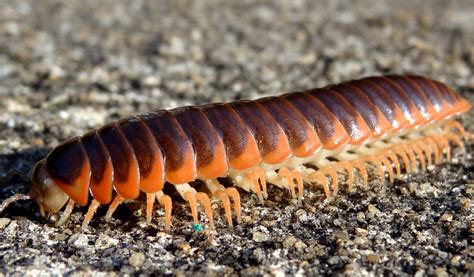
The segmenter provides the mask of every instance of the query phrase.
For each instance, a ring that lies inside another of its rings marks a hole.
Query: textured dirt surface
[[[139,1],[117,2],[75,1],[57,2],[0,0],[0,181],[0,200],[28,188],[27,176],[33,164],[60,141],[117,118],[155,109],[272,95],[374,74],[413,72],[449,83],[474,103],[474,31],[472,23],[473,1],[334,1],[228,2],[224,3],[188,1],[167,2]],[[324,201],[322,190],[313,189],[301,204],[289,198],[285,191],[271,186],[269,199],[262,206],[254,194],[243,193],[243,223],[232,229],[226,227],[221,216],[217,216],[217,229],[196,233],[191,229],[191,218],[185,205],[177,205],[173,233],[163,233],[163,211],[159,209],[150,225],[146,225],[138,202],[121,206],[109,224],[102,219],[106,209],[100,209],[89,230],[84,232],[78,230],[85,210],[77,208],[67,225],[57,228],[40,216],[35,204],[19,201],[0,216],[0,275],[127,273],[273,274],[424,275],[470,275],[474,269],[472,239],[474,235],[472,197],[474,193],[472,145],[465,151],[458,150],[452,163],[431,168],[428,172],[404,178],[391,184],[373,181],[369,190],[340,194],[330,201]],[[465,126],[474,132],[474,112],[462,117]]]

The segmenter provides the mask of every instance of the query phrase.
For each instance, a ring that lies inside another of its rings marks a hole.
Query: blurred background
[[[410,72],[430,76],[457,86],[473,88],[474,30],[472,19],[474,8],[471,1],[194,1],[59,1],[2,1],[0,12],[0,117],[1,136],[0,145],[4,152],[32,144],[28,138],[59,140],[83,133],[84,129],[95,127],[112,119],[149,110],[270,95],[318,86],[373,74]],[[35,141],[36,144],[52,145],[57,141]],[[55,135],[44,139],[45,127]],[[15,128],[24,128],[27,134],[15,132]],[[18,143],[7,147],[13,140]]]
[[[417,73],[448,83],[472,101],[474,89],[474,5],[473,1],[222,1],[14,1],[0,0],[0,185],[4,194],[26,190],[24,180],[14,176],[28,173],[33,163],[59,142],[120,117],[164,108],[259,97],[310,88],[375,74],[394,73]],[[61,273],[77,270],[113,270],[169,273],[175,270],[227,273],[244,272],[251,274],[275,272],[326,273],[347,271],[384,273],[414,273],[420,270],[427,273],[465,273],[474,268],[472,257],[461,253],[468,238],[448,233],[445,239],[457,241],[462,245],[445,255],[437,255],[442,247],[428,239],[423,243],[434,243],[436,263],[415,251],[393,262],[392,250],[402,255],[403,249],[390,249],[410,242],[398,241],[390,248],[382,242],[373,241],[362,249],[383,254],[373,262],[359,256],[360,266],[349,266],[354,259],[332,258],[337,250],[349,247],[340,244],[332,231],[321,237],[311,233],[317,228],[310,224],[298,231],[284,230],[278,237],[266,239],[268,247],[255,254],[255,244],[239,245],[237,250],[226,241],[234,239],[253,242],[253,231],[243,229],[226,233],[231,239],[221,238],[216,247],[198,246],[208,258],[187,260],[175,237],[164,237],[160,243],[164,248],[154,254],[142,249],[138,249],[149,263],[134,265],[129,259],[131,252],[109,253],[74,246],[81,238],[88,245],[97,245],[99,230],[83,238],[71,231],[61,240],[61,231],[37,223],[19,222],[13,234],[1,229],[0,263],[4,271],[43,269],[47,271],[54,267]],[[301,254],[277,254],[276,262],[271,260],[275,249],[285,249],[283,241],[289,234],[299,239],[313,253]],[[15,259],[32,254],[21,250],[21,243],[29,237],[28,231],[48,234],[30,247],[45,254],[39,259]],[[137,245],[137,239],[144,235],[117,234],[123,239],[116,245]],[[54,248],[49,252],[44,245],[49,239],[61,241],[58,256],[52,259]],[[278,214],[286,205],[260,209],[267,214]],[[335,228],[331,217],[318,228]],[[209,255],[207,251],[225,253],[230,258]],[[468,229],[465,218],[456,234]],[[96,259],[91,267],[83,267],[89,257]],[[427,226],[427,234],[437,234],[440,230]],[[382,221],[373,224],[381,229],[390,228]],[[170,257],[159,262],[153,259],[154,255]],[[311,234],[312,243],[299,234]],[[69,260],[74,251],[80,253],[73,261]],[[100,261],[100,256],[107,256],[112,262]],[[193,234],[183,233],[185,243]],[[278,266],[280,259],[293,261]],[[355,220],[341,215],[342,222]],[[354,210],[365,211],[366,203]],[[471,115],[466,120],[468,127],[472,125]],[[457,255],[456,262],[453,266],[450,260]],[[257,217],[255,228],[262,225]],[[6,242],[16,242],[19,246],[12,246]],[[155,236],[159,226],[151,232]],[[456,174],[463,174],[460,168]]]

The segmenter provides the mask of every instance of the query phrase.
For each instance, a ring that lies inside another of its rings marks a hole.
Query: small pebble
[[[262,242],[270,240],[270,238],[271,238],[269,234],[264,233],[260,232],[256,231],[258,232],[254,232],[253,236],[253,240],[257,242]]]
[[[130,256],[129,261],[130,265],[134,266],[135,267],[141,267],[143,264],[145,260],[145,254],[144,254],[140,252],[135,252],[137,253],[134,253]]]
[[[332,265],[337,264],[340,262],[340,257],[336,256],[331,257],[328,261],[328,263]]]
[[[307,247],[307,243],[306,245],[302,240],[299,239],[295,242],[294,246],[297,251],[301,252]]]
[[[357,219],[360,223],[361,222],[365,221],[365,214],[362,212],[358,212],[357,215]]]
[[[441,221],[447,222],[451,222],[453,218],[453,215],[448,213],[446,213],[441,216]]]
[[[455,266],[459,266],[462,258],[460,258],[462,257],[458,255],[454,255],[451,259],[451,265]]]
[[[347,240],[349,237],[347,232],[343,230],[340,230],[335,233],[335,237],[340,240]]]
[[[366,246],[368,245],[368,241],[366,237],[359,236],[354,239],[354,243],[362,246]]]
[[[284,248],[288,249],[292,247],[293,247],[297,240],[294,236],[288,236],[283,242],[282,244]]]
[[[435,276],[440,277],[445,277],[449,276],[445,269],[446,268],[442,268],[440,267],[436,269],[435,272]]]
[[[187,252],[191,250],[191,245],[189,243],[185,242],[180,244],[179,243],[178,248],[181,250],[185,252]]]
[[[363,236],[367,236],[368,232],[368,230],[361,228],[356,228],[355,231],[357,235]]]
[[[379,214],[380,212],[375,205],[369,204],[368,208],[368,212],[371,214]]]
[[[370,254],[367,256],[367,260],[372,263],[377,264],[375,263],[380,263],[380,257],[378,255],[374,254]]]
[[[7,218],[0,218],[0,229],[2,229],[6,227],[11,221],[11,219]]]

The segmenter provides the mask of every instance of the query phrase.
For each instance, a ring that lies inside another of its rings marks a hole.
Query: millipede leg
[[[439,136],[434,140],[438,143],[441,150],[440,152],[441,152],[440,158],[442,159],[443,154],[446,153],[446,161],[449,161],[451,157],[450,150],[449,142],[447,140],[444,136]]]
[[[67,204],[65,209],[61,215],[60,219],[55,223],[55,226],[60,226],[66,222],[66,221],[70,216],[72,212],[75,202],[70,198]]]
[[[438,149],[439,149],[439,154],[437,164],[438,162],[438,164],[442,162],[445,150],[445,144],[444,139],[440,136],[433,136],[433,140],[436,144]]]
[[[349,163],[354,166],[353,167],[358,169],[359,173],[363,180],[363,185],[365,189],[368,189],[368,175],[364,164],[359,160],[353,160]]]
[[[146,203],[146,217],[147,223],[151,223],[152,218],[153,214],[153,209],[155,198],[155,193],[146,193],[147,200]]]
[[[202,192],[198,192],[197,194],[196,192],[196,198],[203,206],[206,214],[209,220],[210,227],[214,229],[214,225],[213,216],[211,202],[208,195],[207,194]]]
[[[225,213],[226,217],[229,227],[233,227],[232,217],[232,213],[230,200],[225,190],[225,187],[221,184],[215,179],[209,179],[211,180],[206,180],[206,185],[213,195],[221,201],[224,208]]]
[[[395,154],[401,157],[404,162],[406,174],[407,173],[411,172],[411,168],[412,166],[406,152],[404,148],[399,145],[396,146],[392,148]],[[401,170],[400,171],[401,173]]]
[[[155,195],[159,203],[163,206],[164,206],[165,212],[165,230],[168,231],[169,231],[171,226],[172,206],[172,200],[170,196],[166,195],[164,195],[162,191],[160,191],[155,194]]]
[[[233,227],[232,217],[231,206],[230,200],[228,195],[226,194],[225,190],[218,190],[214,193],[217,198],[220,199],[223,205],[225,212],[227,220],[229,227]]]
[[[247,173],[246,172],[245,179],[247,179],[250,183],[251,181],[251,186],[258,197],[263,204],[264,197],[265,198],[267,198],[267,192],[266,181],[265,177],[264,172],[261,168],[258,167],[253,170]]]
[[[386,150],[384,155],[388,157],[392,162],[394,164],[395,170],[395,174],[397,178],[400,177],[401,173],[401,169],[399,161],[396,155],[392,150],[388,149],[389,150]]]
[[[451,141],[455,143],[457,145],[464,150],[465,148],[465,146],[461,139],[458,135],[451,133],[447,134],[446,133],[446,137],[449,143],[450,140]]]
[[[425,171],[426,169],[426,161],[424,156],[418,145],[415,143],[411,143],[410,146],[416,154],[418,157],[418,161],[419,159],[422,171]]]
[[[347,180],[348,190],[351,191],[354,184],[354,167],[351,163],[346,161],[341,161],[343,162],[338,162],[332,166],[336,171],[346,171],[347,173]]]
[[[274,177],[273,178],[269,177],[271,182],[280,187],[288,189],[291,194],[292,198],[297,198],[296,191],[296,187],[298,190],[298,199],[302,201],[304,194],[303,181],[303,177],[301,172],[296,169],[292,170],[285,167],[279,169],[277,174],[269,175]]]
[[[198,200],[203,206],[206,214],[209,220],[209,223],[212,229],[214,226],[213,217],[211,203],[209,198],[207,194],[202,192],[198,192],[188,184],[175,185],[177,190],[183,198],[184,200],[188,201],[191,211],[194,222],[194,229],[199,232],[202,228],[200,224],[197,209]]]
[[[309,176],[308,175],[310,182],[317,182],[321,184],[323,188],[327,198],[328,198],[331,196],[331,192],[329,187],[327,183],[326,176],[319,171],[314,171],[316,172],[312,172]]]
[[[426,143],[429,147],[432,152],[433,152],[434,158],[434,163],[438,163],[439,159],[439,151],[438,147],[436,143],[431,137],[427,137],[425,141],[426,141]]]
[[[265,177],[264,170],[258,167],[254,169],[254,171],[258,179],[258,183],[259,182],[262,189],[263,197],[266,199],[268,197],[266,180]]]
[[[339,168],[346,171],[347,173],[347,177],[348,191],[352,191],[353,190],[354,180],[354,175],[353,171],[354,169],[353,165],[350,162],[344,161],[340,162],[339,162],[335,165],[334,166],[336,169]]]
[[[83,230],[85,230],[88,226],[92,218],[100,204],[97,200],[94,199],[91,203],[82,223],[81,228]]]
[[[430,147],[426,144],[425,145],[424,140],[420,141],[418,141],[417,144],[422,150],[425,154],[425,155],[427,162],[427,166],[433,165],[432,164],[432,160]]]
[[[252,183],[252,188],[253,186],[254,191],[257,195],[261,203],[263,203],[263,197],[260,185],[257,178],[256,180],[253,176],[249,176]]]
[[[407,154],[410,161],[411,167],[411,172],[416,172],[418,171],[417,164],[415,156],[413,152],[413,149],[408,145],[403,145],[401,146]]]
[[[118,194],[110,205],[105,216],[105,219],[108,220],[110,219],[117,208],[120,204],[124,202],[124,198],[119,195]]]
[[[321,170],[322,172],[326,172],[326,174],[330,175],[332,183],[333,195],[337,195],[337,194],[339,190],[339,183],[336,169],[331,166],[327,166],[329,167],[326,167]]]
[[[297,197],[296,196],[294,183],[292,178],[290,170],[287,168],[284,167],[280,169],[279,168],[278,175],[281,179],[280,183],[282,183],[285,187],[289,189],[293,198]]]
[[[381,162],[385,167],[388,173],[389,177],[390,183],[393,183],[395,178],[393,170],[390,162],[387,158],[382,156],[380,159]]]
[[[186,183],[186,184],[177,185],[175,186],[177,190],[183,199],[188,202],[189,206],[190,206],[191,212],[193,219],[195,225],[199,224],[199,221],[197,213],[197,201],[195,197],[196,191],[194,188],[190,187],[190,185]]]
[[[443,128],[446,133],[451,133],[451,130],[454,129],[458,131],[461,136],[461,137],[466,138],[467,136],[467,134],[464,128],[459,122],[454,120],[449,120],[444,126],[444,128]]]
[[[436,163],[436,164],[440,164],[442,162],[443,156],[443,149],[442,145],[439,140],[437,136],[432,136],[431,139],[435,146],[436,146],[435,148],[437,149],[436,153],[438,154],[436,159],[435,157]]]
[[[240,195],[236,188],[232,187],[230,187],[225,189],[226,194],[234,201],[234,209],[236,213],[237,221],[240,225],[241,221],[241,210]]]
[[[296,170],[293,170],[291,173],[292,177],[292,181],[296,182],[296,184],[298,188],[298,199],[301,200],[303,199],[304,195],[304,190],[302,174]]]
[[[366,162],[368,162],[372,163],[377,171],[381,181],[384,182],[385,180],[385,173],[381,165],[381,163],[379,159],[378,159],[374,156],[367,156],[362,159]]]
[[[451,146],[450,148],[449,141],[445,138],[443,138],[443,142],[445,146],[446,152],[446,160],[448,163],[451,159]]]
[[[199,224],[199,220],[197,212],[197,201],[195,197],[194,193],[190,192],[185,192],[183,197],[187,202],[188,200],[189,207],[190,205],[191,212],[193,219],[195,225]]]

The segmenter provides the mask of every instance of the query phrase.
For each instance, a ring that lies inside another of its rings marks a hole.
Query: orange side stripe
[[[57,179],[53,178],[57,185],[72,199],[79,205],[83,206],[87,205],[88,201],[89,191],[89,187],[91,172],[90,166],[88,160],[86,159],[82,167],[80,175],[74,180],[73,184],[64,183]]]
[[[181,184],[185,183],[190,182],[196,179],[197,174],[196,169],[196,162],[194,158],[194,154],[191,149],[188,149],[181,167],[173,171],[166,171],[165,177],[167,181],[173,184]]]
[[[230,161],[230,166],[234,169],[239,170],[243,170],[251,168],[255,166],[260,163],[262,159],[259,151],[258,146],[253,136],[249,133],[247,136],[247,144],[244,151],[237,157]]]
[[[211,179],[219,177],[224,176],[228,169],[226,155],[224,146],[221,140],[219,138],[219,142],[216,146],[214,150],[214,158],[211,163],[203,167],[197,169],[199,178],[204,180]]]
[[[285,134],[281,131],[280,132],[278,138],[278,143],[275,148],[272,152],[263,157],[263,161],[268,164],[277,164],[284,161],[291,153],[291,152],[287,138]]]
[[[104,171],[102,180],[97,184],[91,184],[90,187],[91,192],[93,197],[101,204],[106,204],[110,203],[112,199],[113,177],[113,170],[111,160],[109,159],[106,164]]]

